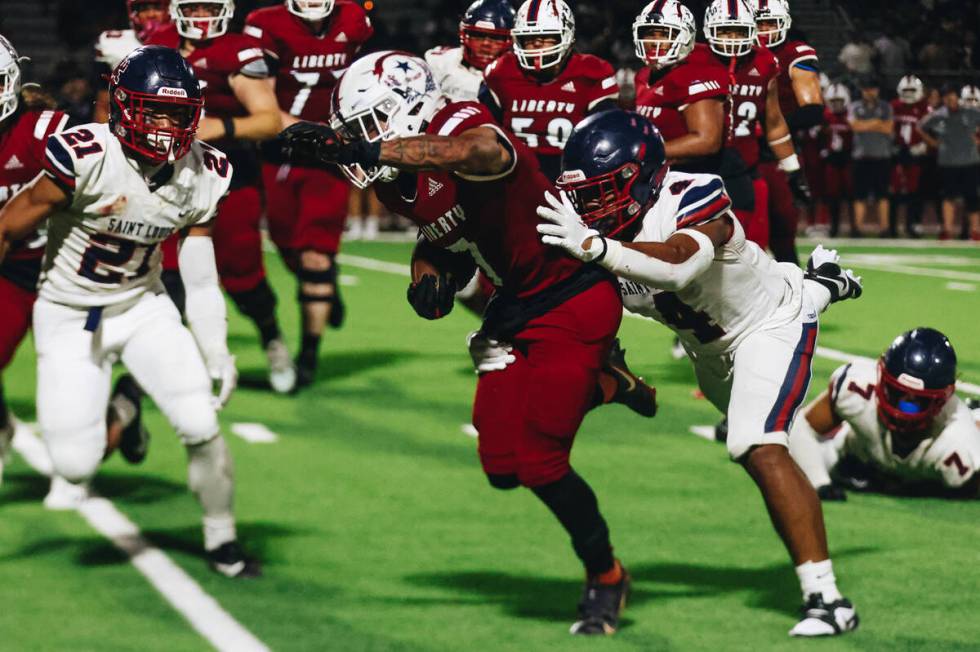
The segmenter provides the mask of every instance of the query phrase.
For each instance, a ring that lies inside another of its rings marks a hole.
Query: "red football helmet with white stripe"
[[[193,40],[206,40],[215,38],[226,33],[235,10],[234,0],[172,0],[170,7],[171,17],[176,24],[178,33],[183,37]],[[197,14],[193,12],[204,8],[205,14]]]
[[[694,48],[696,29],[695,20],[691,11],[677,0],[655,0],[645,6],[633,23],[633,35],[636,56],[645,62],[657,68],[661,68],[673,65],[685,59]]]
[[[780,45],[786,40],[792,21],[787,0],[750,0],[750,4],[755,11],[755,19],[757,27],[759,44],[770,48]]]
[[[518,10],[512,34],[514,41],[513,49],[521,67],[530,71],[538,71],[559,66],[570,52],[575,39],[575,22],[573,13],[564,0],[526,0]],[[539,47],[528,47],[541,38],[556,40],[554,45]]]
[[[733,57],[740,57],[750,53],[757,44],[757,29],[754,10],[747,4],[746,0],[713,0],[706,10],[703,30],[712,51],[722,56]]]

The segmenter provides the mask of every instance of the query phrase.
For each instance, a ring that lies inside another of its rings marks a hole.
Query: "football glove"
[[[380,154],[380,141],[371,142],[356,140],[348,143],[344,142],[330,126],[324,124],[308,122],[298,122],[285,129],[278,137],[283,141],[282,153],[289,162],[299,165],[332,164],[348,165],[356,163],[366,167],[377,166]]]
[[[538,224],[537,231],[542,234],[541,239],[544,244],[560,247],[575,258],[584,262],[591,262],[607,250],[604,246],[595,246],[595,240],[589,249],[583,248],[584,241],[593,237],[600,239],[599,233],[585,225],[564,193],[560,193],[560,199],[547,191],[545,195],[546,205],[538,205],[537,215],[551,223]]]
[[[490,338],[480,331],[474,331],[467,336],[467,345],[477,374],[503,370],[517,359],[512,353],[513,348],[511,344]]]
[[[426,319],[433,320],[441,318],[449,314],[453,308],[456,291],[455,285],[447,275],[440,275],[424,274],[417,283],[413,282],[409,286],[407,292],[407,298],[417,314]]]
[[[802,170],[798,170],[788,173],[788,178],[789,186],[796,200],[805,204],[809,204],[812,200],[812,194]]]
[[[216,390],[216,395],[212,397],[212,404],[216,410],[222,409],[228,402],[232,393],[237,386],[238,374],[235,362],[236,358],[229,354],[208,362],[208,371]]]

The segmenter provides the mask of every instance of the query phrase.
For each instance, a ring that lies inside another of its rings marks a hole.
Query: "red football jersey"
[[[25,110],[7,119],[7,126],[0,134],[0,206],[4,205],[21,187],[32,180],[41,172],[45,159],[45,147],[49,136],[64,129],[68,119],[68,115],[60,111],[46,111]],[[35,235],[15,244],[7,254],[0,270],[5,276],[14,276],[14,266],[23,265],[25,261],[36,261],[37,270],[44,251],[44,239]],[[33,279],[36,284],[36,271]]]
[[[554,186],[541,170],[535,156],[523,142],[508,136],[498,128],[488,109],[480,103],[468,101],[448,104],[433,117],[426,130],[429,135],[456,136],[469,129],[486,126],[496,129],[509,145],[515,158],[510,170],[494,178],[467,177],[443,171],[417,172],[411,188],[404,187],[410,176],[404,171],[395,182],[375,184],[377,196],[391,211],[412,219],[429,242],[455,252],[468,252],[494,284],[521,297],[529,296],[572,275],[582,264],[553,247],[542,244],[535,228],[540,222],[535,209],[543,202],[545,191],[557,193]]]
[[[522,140],[538,156],[560,156],[573,127],[603,100],[618,98],[619,89],[614,70],[608,62],[592,55],[573,53],[560,73],[550,81],[543,83],[526,73],[519,65],[515,53],[507,52],[489,65],[484,72],[486,86],[502,111],[502,124]]]
[[[270,76],[261,43],[252,37],[241,34],[227,33],[214,39],[200,43],[186,59],[193,69],[201,84],[205,99],[205,114],[212,117],[241,117],[247,115],[247,111],[234,94],[228,78],[237,74],[261,78]],[[179,50],[181,39],[174,23],[167,23],[148,36],[146,44],[161,45]]]
[[[759,138],[764,135],[764,124],[766,107],[767,91],[770,82],[779,76],[780,68],[777,59],[768,49],[756,46],[750,54],[739,58],[733,70],[730,69],[731,120],[732,124],[728,132],[728,142],[736,148],[746,165],[751,168],[758,163],[760,156],[760,147]]]
[[[367,15],[360,5],[346,0],[339,0],[319,33],[313,31],[307,22],[294,15],[282,4],[253,11],[248,16],[242,33],[257,39],[268,53],[278,60],[276,83],[277,99],[282,110],[301,119],[322,121],[329,113],[329,99],[338,78],[350,64],[361,47],[374,33]]]
[[[781,110],[785,117],[799,108],[792,86],[790,75],[791,68],[798,65],[809,66],[816,69],[819,63],[816,51],[813,47],[802,41],[789,39],[770,50],[779,62],[780,70],[777,83]]]
[[[913,104],[906,103],[894,98],[891,102],[894,116],[894,123],[893,132],[896,143],[901,147],[910,148],[923,142],[916,128],[918,122],[931,111],[925,99]]]
[[[843,163],[850,159],[853,134],[849,120],[847,111],[840,113],[834,113],[828,110],[825,114],[825,124],[822,131],[823,148],[826,153],[826,158],[838,164]]]

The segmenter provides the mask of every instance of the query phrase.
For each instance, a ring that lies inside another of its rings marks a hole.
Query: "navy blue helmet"
[[[200,85],[191,68],[177,51],[168,47],[150,45],[137,48],[118,64],[109,78],[110,129],[123,145],[146,159],[157,162],[176,161],[188,152],[194,139],[204,104]]]
[[[638,113],[613,109],[593,114],[576,125],[565,146],[562,157],[562,172],[557,185],[567,193],[584,223],[606,236],[632,240],[639,228],[643,212],[655,202],[668,169],[663,138],[655,126]]]
[[[515,11],[508,0],[476,0],[465,11],[460,22],[459,29],[460,42],[462,46],[464,61],[480,71],[511,47],[511,31],[515,22]]]
[[[904,333],[897,337],[882,355],[879,364],[879,381],[876,387],[879,417],[884,425],[894,432],[921,432],[927,429],[936,415],[940,412],[954,392],[956,377],[956,355],[947,337],[935,329],[922,327]]]

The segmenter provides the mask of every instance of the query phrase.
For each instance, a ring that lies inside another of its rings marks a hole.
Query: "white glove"
[[[467,345],[477,374],[503,370],[517,359],[512,353],[512,345],[508,343],[489,338],[480,331],[474,331],[467,336]]]
[[[221,410],[228,402],[232,393],[237,386],[238,375],[235,356],[228,354],[209,361],[207,365],[209,374],[213,383],[217,388],[217,394],[212,397],[212,404],[216,410]]]
[[[837,251],[833,249],[825,249],[822,244],[818,244],[811,254],[807,264],[807,270],[812,272],[825,263],[832,263],[839,264],[840,258]]]
[[[537,231],[542,235],[541,239],[544,244],[560,247],[572,256],[584,262],[590,262],[599,256],[605,249],[600,240],[599,233],[584,224],[566,195],[562,193],[560,199],[546,191],[545,198],[548,205],[538,205],[537,214],[542,218],[551,222],[537,225]],[[583,245],[586,240],[593,237],[590,248],[584,250]]]

